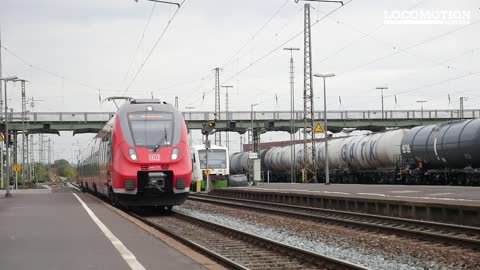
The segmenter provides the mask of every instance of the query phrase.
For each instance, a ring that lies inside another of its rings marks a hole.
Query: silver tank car
[[[401,142],[406,130],[400,129],[379,133],[329,140],[329,154],[329,167],[333,169],[365,169],[386,168],[391,167],[396,165],[401,153],[400,148]],[[322,143],[317,145],[317,164],[319,168],[324,169],[325,160],[324,144]]]
[[[355,136],[343,138],[333,138],[329,140],[329,151],[328,155],[330,168],[344,170],[349,169],[371,169],[392,167],[396,165],[401,153],[400,146],[401,142],[406,130],[401,129],[372,134]],[[260,155],[262,159],[262,170],[277,171],[289,171],[293,162],[295,170],[301,170],[304,161],[303,150],[303,144],[297,144],[295,147],[295,157],[292,161],[290,146],[280,147],[273,147],[262,151]],[[248,172],[248,153],[239,152],[241,153],[235,153],[230,156],[230,169],[232,174],[238,174]],[[316,162],[318,169],[324,169],[324,161],[325,157],[324,148],[324,143],[318,143],[315,145],[316,151]],[[306,157],[312,159],[311,154]]]
[[[235,174],[241,174],[247,171],[248,171],[248,152],[238,152],[230,155],[229,159],[230,167],[230,172],[232,175]]]
[[[473,119],[446,123],[437,125],[415,127],[407,132],[402,140],[401,149],[403,157],[414,167],[420,164],[425,168],[430,168],[434,169],[443,168],[461,169],[470,167],[475,168],[480,168],[480,119]]]

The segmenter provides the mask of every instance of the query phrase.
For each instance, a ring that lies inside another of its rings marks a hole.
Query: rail
[[[143,222],[208,255],[220,261],[233,269],[297,269],[301,268],[310,269],[367,269],[361,266],[338,259],[322,255],[271,240],[252,234],[176,212],[170,217],[164,217],[157,218],[153,216],[144,217],[130,212],[130,214]]]
[[[404,235],[421,239],[428,239],[437,242],[445,243],[449,245],[456,245],[463,248],[470,248],[476,250],[480,250],[480,228],[452,224],[406,219],[343,211],[282,204],[233,198],[228,198],[209,195],[195,195],[191,194],[188,199],[191,200],[223,205],[236,208],[244,208],[287,216],[292,216],[303,219],[311,219],[322,222],[328,222],[337,224],[364,228],[368,230],[376,230],[399,235]]]

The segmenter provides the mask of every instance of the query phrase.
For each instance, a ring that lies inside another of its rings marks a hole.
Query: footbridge
[[[328,131],[338,132],[345,128],[363,130],[380,131],[385,129],[398,127],[405,128],[421,125],[425,125],[462,119],[480,118],[480,109],[472,110],[395,110],[387,111],[369,110],[327,111]],[[9,130],[16,131],[26,130],[28,134],[41,133],[52,133],[57,134],[61,131],[72,131],[76,134],[83,133],[97,133],[114,114],[113,112],[28,112],[23,115],[21,112],[8,113]],[[216,126],[218,131],[229,131],[243,133],[252,128],[260,132],[273,131],[290,131],[290,111],[243,111],[221,112],[218,116],[214,112],[202,111],[188,111],[183,113],[189,129],[201,129],[203,124],[216,119]],[[294,127],[296,131],[304,127],[303,111],[294,111]],[[315,111],[315,121],[323,125],[324,113]],[[1,118],[1,129],[5,128],[4,114]]]

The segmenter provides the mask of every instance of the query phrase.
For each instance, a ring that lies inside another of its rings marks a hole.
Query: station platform
[[[222,196],[294,204],[339,210],[361,212],[372,214],[454,223],[472,226],[480,226],[480,187],[450,186],[426,186],[404,185],[371,185],[349,184],[334,184],[326,185],[322,183],[315,184],[287,183],[260,183],[256,186],[242,187],[235,187],[219,190],[214,190],[211,194]]]
[[[70,269],[74,270],[103,269],[207,269],[204,265],[192,259],[114,211],[109,207],[99,200],[85,193],[68,191],[54,192],[49,189],[40,189],[36,190],[26,190],[12,191],[12,198],[5,198],[4,191],[0,191],[0,269]],[[89,214],[87,208],[91,210]],[[92,217],[91,212],[96,218]]]

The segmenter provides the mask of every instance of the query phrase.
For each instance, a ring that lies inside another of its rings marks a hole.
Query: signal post
[[[210,122],[205,124],[204,124],[201,131],[204,136],[205,134],[205,141],[204,143],[206,151],[205,150],[206,170],[205,168],[206,179],[205,192],[209,192],[211,188],[210,177],[210,171],[208,165],[208,151],[211,146],[211,142],[208,138],[208,136],[216,132],[215,126],[216,126],[215,122]],[[200,184],[201,183],[197,182],[197,192],[201,191],[200,190]]]

